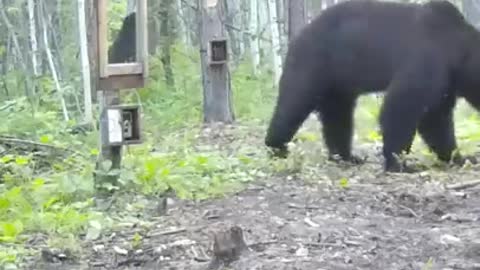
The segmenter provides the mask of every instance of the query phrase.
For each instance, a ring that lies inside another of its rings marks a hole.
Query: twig
[[[400,204],[396,203],[395,203],[397,206],[403,209],[408,211],[409,212],[414,216],[417,218],[419,218],[419,215],[415,213],[412,209]]]
[[[178,229],[169,230],[165,231],[155,232],[149,235],[150,237],[163,236],[177,234],[182,233],[187,231],[186,228],[180,228]]]
[[[278,240],[268,240],[266,241],[253,243],[248,245],[249,248],[253,248],[254,249],[260,246],[264,246],[278,243]]]
[[[446,188],[449,189],[457,190],[462,189],[470,188],[475,186],[480,185],[480,180],[475,180],[471,181],[457,184],[447,185]]]
[[[208,262],[210,259],[208,257],[204,256],[200,256],[196,250],[194,246],[191,246],[191,250],[194,256],[194,260],[200,262]],[[203,249],[202,252],[204,255]]]
[[[304,206],[295,204],[293,203],[289,203],[288,206],[289,208],[296,209],[300,209],[313,210],[317,210],[321,208],[319,206],[315,206],[305,205]]]
[[[344,246],[346,244],[332,243],[318,243],[311,242],[307,243],[304,243],[305,246],[315,247],[319,248],[324,247],[335,247],[340,248]]]

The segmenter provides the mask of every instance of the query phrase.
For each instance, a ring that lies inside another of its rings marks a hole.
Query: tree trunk
[[[69,116],[65,100],[63,96],[63,92],[59,82],[57,70],[55,67],[54,62],[53,55],[48,42],[47,21],[45,17],[46,14],[43,14],[42,19],[43,36],[43,40],[47,56],[47,58],[52,75],[54,81],[61,106],[64,118],[65,121],[69,121]]]
[[[250,24],[249,29],[251,41],[250,39],[250,50],[252,62],[253,70],[253,74],[256,75],[258,74],[258,69],[260,64],[259,37],[260,32],[259,30],[258,11],[258,7],[257,0],[250,0]],[[260,0],[263,1],[265,0]]]
[[[92,111],[93,111],[91,91],[90,68],[89,63],[87,43],[86,25],[85,16],[85,0],[78,0],[78,23],[79,31],[78,29],[79,37],[80,49],[81,67],[83,82],[84,109],[84,118],[85,122],[89,123],[93,123],[93,118]]]
[[[288,33],[289,41],[297,35],[306,23],[306,17],[305,0],[289,0],[288,3]]]
[[[28,0],[28,11],[29,19],[30,35],[30,39],[32,52],[31,57],[33,72],[34,76],[37,77],[39,76],[38,57],[38,44],[36,36],[37,34],[36,26],[35,13],[35,5],[34,0]]]
[[[272,56],[272,60],[274,79],[274,85],[278,84],[281,74],[281,58],[279,53],[280,49],[280,41],[278,28],[277,21],[277,17],[276,0],[268,0],[267,5],[268,3],[269,25],[270,25],[271,37],[272,51],[271,49]]]
[[[224,11],[223,1],[201,0],[200,13],[201,11],[200,29],[201,47],[200,51],[201,55],[202,79],[204,92],[204,122],[208,123],[215,122],[219,122],[230,123],[234,121],[234,117],[231,99],[231,91],[230,76],[228,67],[228,63],[211,65],[209,59],[209,53],[208,53],[210,41],[222,37],[226,37],[226,31],[223,23],[224,15]]]
[[[188,31],[188,21],[184,11],[184,5],[182,1],[183,0],[176,0],[176,8],[179,15],[178,18],[178,28],[177,32],[184,45],[184,46],[188,47],[192,46],[191,42],[190,41],[190,37]]]
[[[175,84],[173,71],[171,61],[171,49],[173,42],[174,35],[172,29],[171,30],[172,25],[170,24],[173,20],[173,10],[174,0],[162,0],[160,8],[161,24],[160,29],[161,45],[161,49],[162,53],[161,60],[164,70],[165,74],[165,79],[167,87],[171,90],[175,89]]]
[[[468,21],[478,29],[480,29],[480,2],[479,4],[477,0],[463,0],[462,4],[465,15]]]
[[[227,29],[228,34],[231,53],[234,64],[236,66],[240,60],[242,53],[241,38],[239,38],[238,33],[239,32],[237,28],[240,24],[238,19],[240,10],[239,7],[239,0],[224,0],[225,13],[225,21],[227,25],[226,29]]]

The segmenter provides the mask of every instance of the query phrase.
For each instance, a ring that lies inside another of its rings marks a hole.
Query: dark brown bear
[[[279,86],[279,94],[276,107],[265,140],[266,144],[279,156],[286,156],[288,143],[311,112],[318,112],[322,124],[324,138],[331,158],[336,155],[347,161],[359,162],[359,158],[351,154],[354,106],[359,95],[373,92],[377,90],[386,92],[380,118],[380,122],[383,135],[383,151],[386,172],[411,171],[396,160],[395,154],[409,151],[417,128],[424,140],[441,160],[463,163],[465,159],[459,154],[453,157],[452,153],[457,147],[452,116],[457,97],[463,97],[476,108],[480,110],[480,33],[469,24],[455,6],[445,1],[436,1],[423,4],[407,4],[371,1],[349,1],[334,6],[326,10],[302,30],[290,44]]]

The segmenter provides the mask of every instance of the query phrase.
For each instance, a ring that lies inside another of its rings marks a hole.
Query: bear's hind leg
[[[398,70],[395,76],[388,87],[382,108],[380,119],[380,123],[383,134],[383,153],[385,160],[385,170],[392,172],[413,172],[418,170],[411,168],[402,166],[395,156],[400,154],[409,148],[414,138],[415,132],[420,122],[428,110],[438,107],[447,93],[449,83],[448,69],[434,51],[428,50],[419,50],[416,55],[412,55],[409,63],[405,62],[402,70]]]
[[[335,160],[337,156],[343,160],[357,164],[364,163],[361,158],[351,154],[352,139],[354,124],[354,119],[353,119],[357,96],[349,96],[343,93],[338,93],[332,92],[323,97],[317,108],[319,114],[318,117],[322,125],[322,130],[325,143],[328,149],[330,160]]]
[[[441,161],[449,162],[453,152],[457,147],[454,131],[453,115],[454,99],[449,97],[449,100],[438,108],[425,114],[418,126],[419,133],[426,144],[438,157]]]

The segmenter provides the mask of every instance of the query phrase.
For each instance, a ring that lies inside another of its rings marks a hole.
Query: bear
[[[109,49],[108,56],[109,63],[115,63],[134,62],[136,57],[136,38],[135,34],[136,28],[136,13],[132,12],[124,18],[121,28],[117,36],[112,44]]]
[[[323,139],[328,151],[328,159],[338,157],[342,160],[357,164],[362,162],[361,158],[352,154],[353,115],[357,99],[360,95],[382,91],[385,95],[380,114],[379,121],[383,139],[384,172],[417,172],[419,171],[398,161],[397,156],[402,153],[409,153],[416,131],[429,148],[442,161],[463,164],[469,158],[459,153],[454,132],[453,113],[457,98],[463,98],[476,109],[480,109],[480,33],[469,23],[454,5],[446,1],[433,1],[421,4],[385,2],[371,0],[343,2],[327,9],[302,28],[289,44],[278,88],[279,92],[264,142],[274,157],[284,158],[289,154],[287,145],[311,112],[316,113],[322,126]]]

